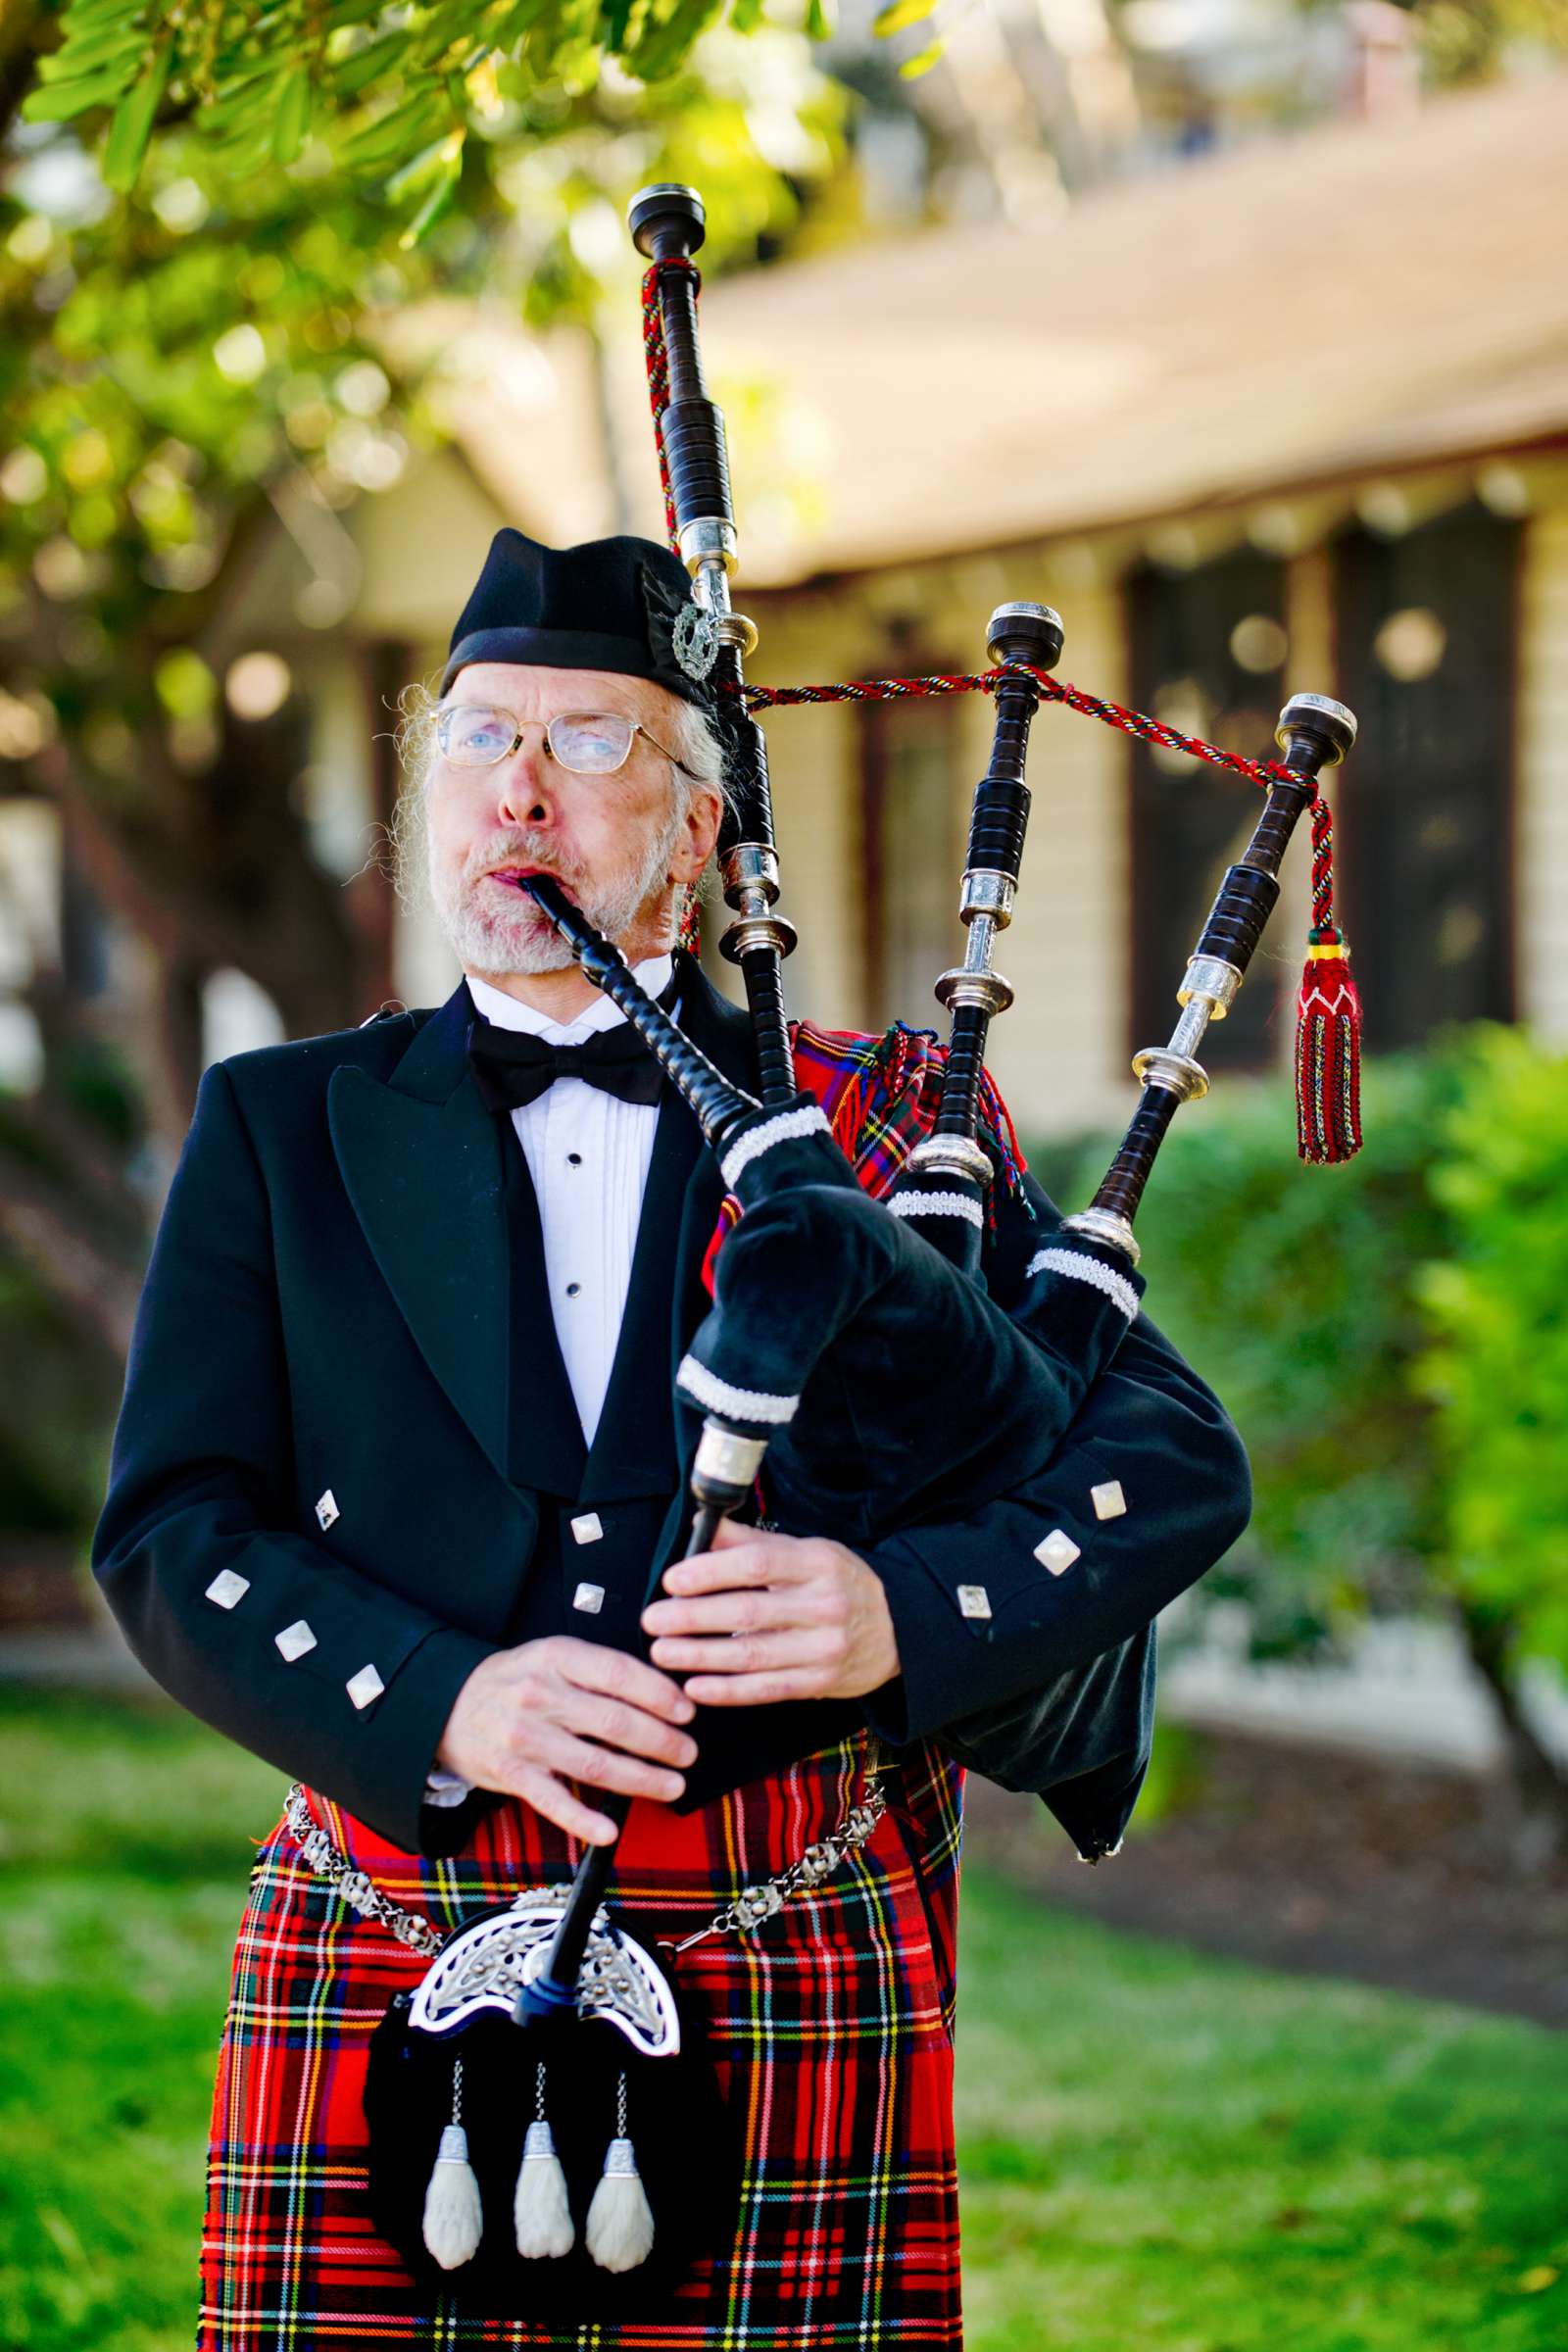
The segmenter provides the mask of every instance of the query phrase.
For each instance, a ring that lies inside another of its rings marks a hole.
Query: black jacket
[[[230,1057],[208,1068],[158,1232],[137,1314],[92,1568],[134,1651],[162,1687],[225,1735],[331,1796],[408,1851],[449,1852],[468,1836],[482,1792],[446,1811],[423,1803],[425,1778],[460,1688],[482,1657],[550,1626],[637,1647],[640,1606],[683,1543],[684,1482],[668,1401],[674,1370],[709,1303],[700,1271],[724,1189],[692,1116],[668,1091],[661,1111],[618,1351],[593,1450],[585,1451],[545,1295],[537,1211],[516,1138],[481,1102],[466,1054],[471,1001],[462,982],[443,1006]],[[1135,1792],[1147,1758],[1155,1613],[1229,1548],[1250,1513],[1248,1457],[1216,1397],[1141,1313],[1042,1479],[965,1521],[903,1531],[867,1555],[887,1590],[903,1673],[862,1699],[699,1711],[682,1812],[869,1722],[898,1744],[1052,1686],[1080,1717],[1115,1688],[1136,1747],[1112,1778]],[[749,1023],[681,956],[682,1026],[739,1083],[753,1079]],[[589,1572],[613,1592],[600,1618],[571,1618],[562,1598]],[[1066,1575],[1047,1574],[1033,1547],[1055,1525],[1081,1547]],[[1090,1488],[1119,1480],[1128,1508],[1098,1520]],[[1030,1197],[1044,1235],[1059,1213],[1031,1181]]]

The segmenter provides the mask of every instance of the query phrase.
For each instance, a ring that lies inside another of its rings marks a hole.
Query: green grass
[[[1559,2352],[1568,2344],[1568,2042],[1537,2027],[1191,1954],[1037,1905],[972,1868],[965,1874],[957,2074],[969,2352]],[[194,2331],[203,2164],[214,2065],[250,1850],[276,1819],[280,1776],[176,1713],[0,1690],[0,2345],[7,2352],[186,2352]]]

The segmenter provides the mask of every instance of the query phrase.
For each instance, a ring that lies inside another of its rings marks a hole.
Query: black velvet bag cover
[[[716,1257],[714,1306],[697,1332],[676,1389],[684,1411],[710,1409],[726,1424],[769,1439],[764,1476],[777,1523],[788,1533],[828,1535],[852,1545],[875,1543],[907,1524],[1007,1492],[1047,1465],[1094,1380],[1110,1360],[1129,1327],[1126,1313],[1091,1284],[1048,1272],[1033,1277],[1022,1316],[1010,1316],[914,1229],[864,1193],[810,1096],[799,1095],[787,1112],[759,1112],[725,1138],[721,1165],[744,1212]],[[800,1399],[787,1422],[767,1418],[768,1400]]]
[[[371,2038],[364,2104],[369,2132],[369,2200],[375,2226],[433,2300],[443,2293],[473,2314],[546,2323],[664,2317],[673,2309],[673,2288],[709,2262],[728,2259],[736,2230],[741,2175],[739,2140],[707,2047],[703,2017],[670,1972],[682,2044],[674,2056],[646,2058],[603,2019],[570,2017],[521,2029],[498,2011],[486,2011],[458,2033],[435,2036],[410,2027],[411,1992],[397,1994]],[[592,2261],[583,2244],[588,2210],[616,2123],[616,2085],[623,2071],[627,2084],[627,2131],[654,2220],[654,2245],[646,2262],[624,2273],[610,2273]],[[472,2260],[448,2272],[435,2262],[422,2241],[423,2203],[444,2127],[452,2121],[454,2061],[464,2058],[462,2120],[481,2196],[483,2235]],[[546,2063],[546,2114],[564,2176],[577,2238],[565,2257],[524,2259],[514,2247],[514,2198],[527,2127],[535,2115],[536,2065]]]

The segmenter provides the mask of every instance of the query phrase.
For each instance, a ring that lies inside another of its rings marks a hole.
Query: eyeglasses
[[[640,734],[686,775],[692,772],[639,722],[618,712],[572,712],[556,715],[543,724],[548,755],[572,773],[601,775],[612,773],[623,765]],[[524,727],[541,721],[518,722],[511,712],[480,706],[459,705],[441,710],[436,722],[436,739],[442,757],[455,766],[476,768],[498,764],[512,756],[524,740]]]

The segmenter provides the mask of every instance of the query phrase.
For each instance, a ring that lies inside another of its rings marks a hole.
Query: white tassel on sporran
[[[545,2065],[539,2061],[536,2076],[536,2118],[528,2128],[514,2194],[514,2223],[517,2253],[528,2258],[558,2258],[567,2253],[575,2240],[575,2230],[568,2203],[565,2176],[557,2155],[544,2105]]]
[[[636,2166],[632,2142],[626,2132],[626,2078],[622,2072],[618,2083],[616,2135],[610,2141],[602,2177],[594,2192],[587,2219],[585,2241],[589,2253],[597,2265],[612,2272],[625,2272],[645,2261],[654,2243],[654,2219]]]
[[[453,2122],[445,2128],[426,2193],[422,2226],[423,2241],[434,2260],[445,2270],[454,2270],[472,2259],[482,2235],[482,2212],[478,2181],[468,2162],[466,2134],[461,2123],[462,2058],[454,2064]]]

